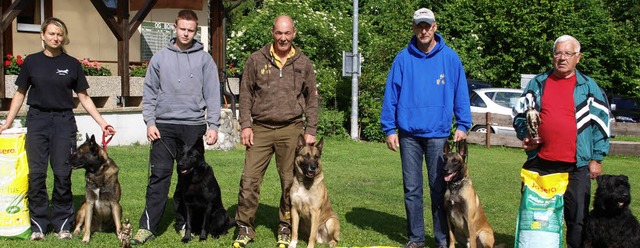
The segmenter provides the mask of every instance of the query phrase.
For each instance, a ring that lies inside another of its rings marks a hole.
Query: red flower
[[[21,59],[19,55],[17,57],[18,59],[16,61],[17,65],[20,66],[23,64],[24,60]]]
[[[20,55],[18,55],[16,56],[17,60],[22,60],[22,56]]]
[[[9,60],[5,60],[4,63],[5,67],[9,67],[11,65],[11,61]]]
[[[11,60],[13,58],[12,54],[8,54],[6,55],[7,59]]]

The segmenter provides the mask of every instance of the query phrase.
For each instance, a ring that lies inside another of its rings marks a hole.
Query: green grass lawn
[[[400,246],[407,241],[400,160],[399,155],[388,150],[384,144],[327,139],[325,143],[323,155],[325,178],[334,210],[339,216],[341,224],[341,240],[338,246]],[[508,247],[513,247],[516,215],[520,199],[520,170],[525,158],[523,151],[512,148],[493,147],[488,149],[478,145],[469,145],[470,174],[487,216],[495,232],[497,243],[504,243]],[[140,216],[144,207],[148,168],[148,146],[134,146],[112,147],[107,151],[120,167],[120,181],[122,188],[123,218],[130,218],[136,231]],[[277,211],[280,194],[279,182],[273,161],[262,184],[260,204],[256,218],[257,234],[255,241],[248,247],[275,247],[277,222]],[[232,216],[237,208],[237,196],[244,158],[244,149],[231,151],[207,151],[206,156],[208,162],[212,165],[222,190],[222,200]],[[114,233],[94,233],[89,246],[83,245],[78,237],[70,241],[61,241],[49,234],[43,242],[4,240],[0,241],[3,247],[118,247],[118,242]],[[630,179],[634,199],[631,204],[634,213],[640,213],[640,170],[637,157],[611,156],[604,161],[604,171],[608,174],[626,174]],[[144,246],[151,247],[184,247],[173,227],[174,210],[170,193],[157,239]],[[215,240],[211,238],[204,242],[192,241],[187,247],[230,247],[235,237],[231,232]],[[84,185],[84,171],[73,171],[73,188],[75,204],[77,209],[83,199]],[[434,246],[428,194],[425,194],[425,215],[427,246]],[[300,246],[305,247],[307,243],[301,242]],[[171,192],[175,186],[175,176]]]
[[[611,141],[623,141],[636,142],[640,142],[640,136],[629,136],[617,135],[611,139],[613,140]]]

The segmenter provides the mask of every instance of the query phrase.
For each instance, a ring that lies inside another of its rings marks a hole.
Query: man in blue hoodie
[[[389,149],[395,152],[400,148],[404,188],[404,196],[409,242],[402,247],[420,248],[425,246],[423,207],[423,174],[422,167],[424,155],[427,166],[435,241],[439,247],[448,247],[448,229],[443,199],[446,187],[443,171],[444,165],[443,156],[443,148],[448,139],[454,115],[456,128],[454,142],[466,139],[466,133],[471,124],[471,117],[467,83],[463,66],[457,54],[446,45],[441,35],[436,33],[437,25],[433,12],[425,8],[421,8],[414,13],[412,26],[414,35],[407,47],[400,51],[395,58],[387,79],[381,116],[382,129],[386,135],[386,142]]]
[[[178,153],[185,145],[192,146],[197,139],[202,139],[206,134],[206,143],[211,145],[217,142],[220,112],[220,87],[217,67],[210,55],[203,50],[203,45],[194,39],[197,30],[198,20],[196,13],[191,10],[180,10],[175,23],[176,38],[171,39],[167,47],[154,54],[149,64],[143,88],[142,109],[143,117],[147,127],[147,139],[153,143],[150,153],[150,175],[146,193],[146,204],[139,223],[139,230],[130,243],[139,244],[154,239],[166,204],[170,186],[174,162],[179,160]],[[182,233],[184,221],[178,208],[180,196],[174,194],[174,200],[176,204],[176,229]]]

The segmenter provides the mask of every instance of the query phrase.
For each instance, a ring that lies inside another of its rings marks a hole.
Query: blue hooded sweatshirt
[[[203,50],[203,44],[193,39],[192,47],[184,51],[175,47],[175,38],[172,38],[166,47],[154,54],[150,61],[145,78],[143,89],[142,108],[143,117],[147,126],[154,126],[158,123],[186,125],[207,125],[210,130],[218,130],[220,114],[220,86],[217,67],[211,56]]]
[[[465,132],[471,127],[471,116],[467,82],[463,66],[457,54],[447,46],[440,34],[435,35],[436,46],[427,55],[416,47],[417,38],[413,36],[408,46],[399,52],[395,58],[387,79],[381,115],[382,130],[388,135],[395,134],[397,129],[412,136],[427,138],[443,138],[449,136],[452,122],[452,117],[455,116],[457,129]]]

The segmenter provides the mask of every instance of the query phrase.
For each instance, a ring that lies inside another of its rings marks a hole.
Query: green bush
[[[335,110],[324,109],[319,112],[318,119],[318,128],[317,132],[318,136],[326,137],[342,137],[340,138],[348,137],[348,134],[344,126],[345,115],[344,112]]]
[[[82,66],[85,76],[111,76],[112,74],[110,70],[99,63],[99,62],[95,61],[91,61],[87,58],[83,58],[85,59],[78,59],[80,62]]]
[[[384,142],[386,137],[384,132],[381,130],[381,126],[380,122],[374,121],[376,122],[371,122],[366,125],[361,125],[363,126],[362,133],[362,139],[365,140],[379,142]]]
[[[129,68],[129,75],[132,77],[145,77],[146,75],[147,68],[148,64],[148,62],[144,63],[140,64],[142,65],[130,65]]]
[[[21,67],[24,62],[24,58],[27,56],[24,57],[20,55],[15,56],[15,57],[11,54],[7,54],[4,60],[5,71],[5,75],[18,75],[20,71]]]
[[[361,139],[369,141],[381,142],[385,140],[385,135],[381,128],[380,119],[381,110],[382,106],[382,98],[372,94],[369,92],[361,92],[359,98],[359,114],[361,130],[362,130]]]

